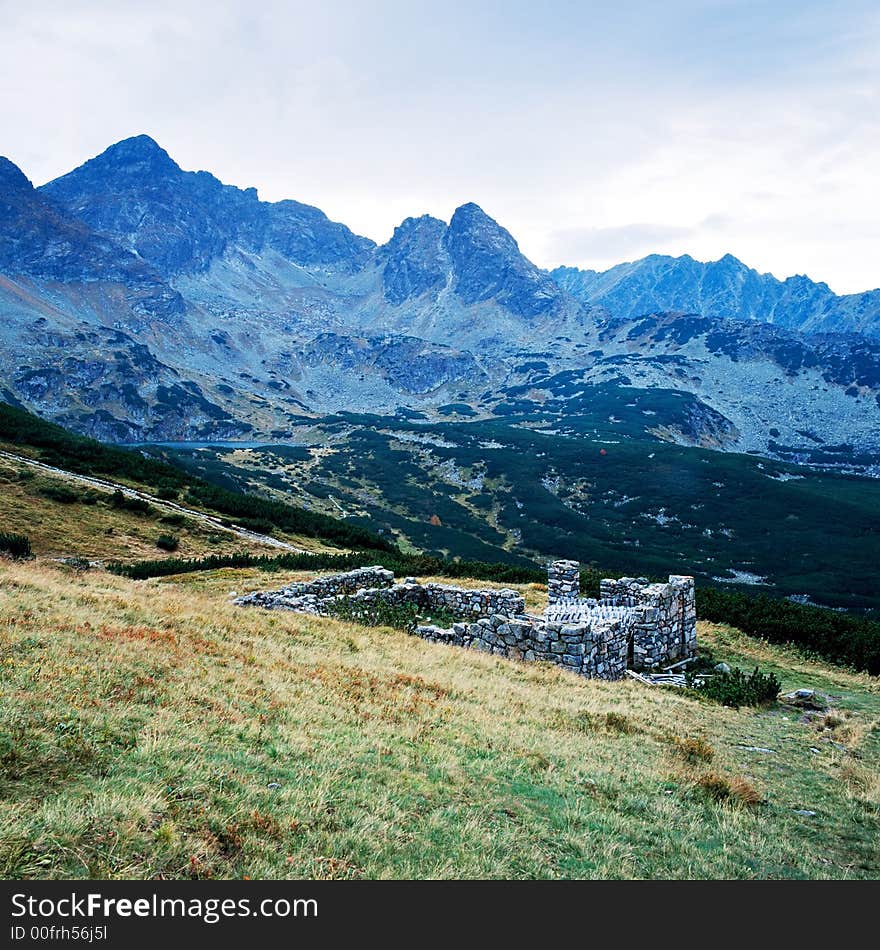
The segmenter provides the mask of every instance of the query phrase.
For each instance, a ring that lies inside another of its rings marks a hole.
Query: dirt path
[[[0,450],[0,458],[29,466],[40,471],[52,474],[82,485],[109,492],[120,491],[125,497],[140,499],[158,508],[183,514],[214,530],[233,534],[245,540],[294,553],[309,553],[305,550],[273,537],[248,530],[240,526],[223,524],[219,518],[205,513],[124,485],[116,482],[66,471],[36,460]]]

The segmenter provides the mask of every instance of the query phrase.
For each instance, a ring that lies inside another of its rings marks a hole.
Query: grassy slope
[[[878,877],[880,694],[875,680],[830,669],[741,637],[729,629],[701,626],[701,638],[735,661],[771,663],[781,671],[785,688],[813,684],[838,696],[838,724],[820,733],[783,711],[729,710],[637,684],[586,681],[561,671],[425,643],[400,632],[231,607],[226,596],[255,582],[246,571],[137,583],[95,572],[78,575],[50,565],[0,563],[0,875],[7,877],[562,877]],[[717,803],[696,785],[708,771],[746,780],[767,804]],[[677,749],[675,738],[702,737],[715,750],[712,761],[689,764]],[[773,753],[751,752],[741,746],[769,747]]]
[[[155,543],[161,534],[171,534],[179,538],[180,544],[175,556],[198,557],[214,554],[228,554],[244,550],[257,554],[277,553],[277,549],[210,528],[191,518],[186,518],[182,524],[161,522],[161,518],[171,513],[156,506],[151,514],[140,514],[115,508],[109,503],[110,492],[82,487],[61,477],[46,473],[35,474],[25,465],[0,458],[0,530],[25,534],[29,536],[35,555],[50,557],[75,556],[96,559],[138,560],[165,556]],[[44,490],[59,486],[73,489],[81,497],[90,496],[98,500],[93,504],[64,504],[43,494]],[[307,550],[326,550],[326,546],[316,539],[291,536],[278,532],[279,537]],[[150,488],[129,481],[125,483],[145,491]]]

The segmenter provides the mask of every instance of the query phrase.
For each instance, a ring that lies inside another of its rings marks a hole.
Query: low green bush
[[[82,501],[82,496],[78,491],[64,484],[51,483],[40,487],[38,492],[44,497],[62,504],[74,504]]]
[[[169,534],[161,534],[156,540],[156,546],[161,549],[170,552],[177,550],[179,546],[179,539],[177,536]]]
[[[226,555],[212,555],[196,559],[170,558],[129,563],[115,562],[108,564],[108,569],[123,576],[138,579],[209,570],[252,567],[266,571],[289,570],[329,570],[341,572],[364,566],[381,565],[401,577],[409,575],[480,579],[502,583],[521,583],[546,580],[546,573],[542,568],[474,561],[456,561],[420,555],[392,554],[384,550],[369,549],[345,554],[317,553],[286,553],[278,555],[254,555],[244,551]],[[217,542],[224,540],[223,536],[217,536]]]
[[[774,673],[763,673],[756,667],[750,675],[735,667],[729,671],[718,671],[709,675],[686,671],[685,679],[688,686],[703,695],[719,704],[735,708],[742,706],[759,706],[774,702],[781,688],[781,683]]]
[[[31,544],[29,538],[25,535],[16,533],[0,532],[0,552],[8,555],[14,558],[28,558],[32,556]]]
[[[331,602],[326,611],[333,617],[357,623],[364,626],[387,626],[411,632],[419,625],[432,624],[442,627],[448,627],[457,619],[451,612],[439,609],[428,610],[411,603],[391,603],[381,600],[374,603],[364,604],[345,597]]]
[[[698,586],[696,593],[697,614],[701,619],[729,624],[748,634],[774,643],[789,644],[837,664],[880,675],[880,622],[855,614],[798,604],[764,595],[755,595]]]
[[[153,510],[149,503],[142,499],[126,495],[121,490],[116,489],[111,496],[110,502],[113,507],[122,510],[145,515],[150,514]]]
[[[178,513],[172,513],[161,516],[159,519],[160,523],[176,527],[183,527],[187,520],[185,515]]]

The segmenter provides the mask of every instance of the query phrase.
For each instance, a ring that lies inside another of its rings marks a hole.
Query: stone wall
[[[460,618],[489,617],[498,614],[512,616],[523,613],[525,606],[523,597],[512,589],[489,589],[475,590],[449,585],[431,583],[423,585],[410,578],[401,584],[395,584],[393,573],[380,567],[370,567],[319,578],[314,581],[292,584],[275,591],[257,591],[238,598],[235,603],[241,606],[253,605],[271,609],[283,609],[316,614],[326,613],[325,607],[332,600],[345,596],[353,602],[366,605],[380,601],[387,603],[413,603],[426,610],[443,609]]]
[[[560,602],[567,601],[578,598],[580,587],[580,567],[579,562],[570,560],[558,560],[551,563],[548,568],[548,605],[554,605]]]
[[[651,584],[644,578],[602,579],[599,599],[579,598],[579,564],[574,561],[556,561],[548,568],[548,605],[542,617],[525,614],[524,598],[513,589],[471,589],[439,584],[421,584],[412,578],[396,584],[392,573],[380,567],[370,567],[291,585],[276,591],[256,592],[237,599],[235,603],[321,615],[328,614],[332,603],[344,599],[356,607],[379,603],[414,604],[426,612],[441,609],[459,619],[448,628],[426,625],[416,627],[416,633],[427,640],[461,646],[521,660],[546,660],[584,676],[611,679],[621,678],[628,667],[648,670],[693,655],[696,649],[696,620],[693,577],[672,575],[666,584]]]
[[[322,599],[343,595],[354,594],[361,590],[365,590],[390,587],[394,582],[394,573],[379,566],[373,566],[317,578],[311,581],[291,584],[274,591],[256,591],[238,598],[235,603],[242,606],[253,605],[271,609],[303,610],[309,613],[308,606]]]
[[[416,634],[430,641],[474,649],[513,659],[550,662],[583,676],[613,680],[622,678],[627,667],[628,633],[623,619],[608,619],[587,624],[568,625],[546,621],[542,618],[525,616],[510,618],[496,615],[469,622],[454,623],[450,629],[424,625],[416,628]]]
[[[515,591],[508,589],[485,589],[477,590],[433,583],[422,585],[412,580],[383,589],[361,590],[348,599],[355,604],[366,604],[378,602],[403,604],[412,603],[427,611],[434,610],[443,610],[461,619],[484,618],[500,615],[509,617],[524,613],[525,599]]]
[[[696,629],[695,586],[693,577],[672,575],[667,583],[650,583],[644,578],[603,579],[600,583],[600,602],[630,608],[633,614],[632,633],[631,668],[649,670],[693,655],[696,650]]]

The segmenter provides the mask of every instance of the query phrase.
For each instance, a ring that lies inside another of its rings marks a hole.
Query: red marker
[[[605,455],[607,454],[606,450],[603,448],[601,449],[600,450],[600,455],[604,456]]]

